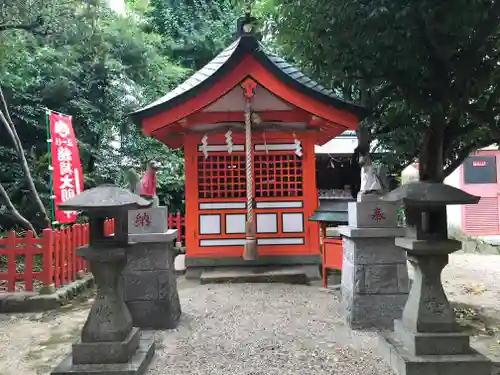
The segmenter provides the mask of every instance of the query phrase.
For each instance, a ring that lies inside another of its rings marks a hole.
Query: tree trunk
[[[444,179],[444,143],[445,123],[443,118],[439,115],[433,114],[431,117],[430,126],[427,130],[424,136],[419,157],[419,179],[422,181],[442,183]],[[447,225],[446,206],[438,209],[433,209],[429,216],[429,225],[433,232],[439,232],[443,234],[447,234]]]
[[[46,210],[35,186],[29,167],[28,163],[26,159],[22,145],[14,125],[10,117],[5,99],[2,91],[0,87],[0,97],[5,113],[0,109],[0,119],[14,144],[16,151],[20,160],[21,164],[23,170],[31,192],[33,196],[35,203],[40,211],[44,216],[44,220],[46,221],[46,225],[50,228],[51,223]]]
[[[32,224],[22,215],[19,212],[15,207],[9,197],[6,191],[0,183],[0,196],[3,200],[7,206],[9,210],[13,215],[17,222],[19,222],[24,229],[32,231],[35,236],[36,236],[36,232]]]
[[[444,178],[443,167],[444,169],[444,137],[445,123],[438,115],[432,115],[430,127],[427,130],[422,141],[421,150],[419,157],[419,176],[421,181],[443,182]]]

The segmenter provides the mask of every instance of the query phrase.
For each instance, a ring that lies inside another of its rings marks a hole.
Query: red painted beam
[[[191,134],[190,125],[195,124],[204,123],[208,124],[212,123],[237,122],[243,122],[242,116],[242,112],[213,112],[209,113],[199,112],[179,122],[161,128],[153,132],[151,136],[173,148],[177,148],[182,146],[182,138],[184,134]],[[337,124],[326,122],[319,118],[312,118],[310,114],[301,110],[297,109],[292,111],[286,111],[290,113],[286,116],[282,116],[284,122],[305,122],[309,124],[307,130],[299,130],[296,132],[309,132],[314,131],[319,132],[314,135],[317,144],[323,144],[327,142],[332,138],[342,133],[346,128]],[[264,122],[272,122],[275,117],[281,114],[277,113],[285,111],[267,111],[258,114]],[[225,129],[219,129],[221,133]],[[282,129],[286,132],[288,130]],[[213,131],[207,132],[212,133]]]
[[[223,112],[197,112],[187,117],[186,120],[189,125],[196,124],[212,124],[226,122],[244,122],[244,112],[231,112],[227,111]],[[309,113],[300,109],[293,109],[295,110],[283,111],[273,111],[257,112],[263,122],[308,122],[312,116]]]
[[[178,121],[186,117],[207,107],[232,89],[247,77],[250,76],[262,86],[283,100],[301,109],[317,116],[327,121],[335,123],[350,129],[355,129],[357,126],[357,117],[353,114],[337,109],[313,98],[309,97],[301,92],[286,85],[268,71],[251,56],[249,55],[229,73],[223,79],[218,81],[195,97],[190,98],[184,102],[166,111],[145,119],[141,122],[144,133],[149,134],[164,126]]]

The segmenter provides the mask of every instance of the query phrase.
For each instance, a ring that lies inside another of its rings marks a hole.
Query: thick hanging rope
[[[245,114],[245,138],[246,160],[246,183],[247,205],[246,239],[243,256],[244,260],[254,260],[258,257],[257,244],[255,236],[255,229],[253,209],[253,175],[252,171],[253,165],[252,140],[251,117],[251,99],[247,97],[246,99]]]
[[[246,154],[246,179],[247,201],[247,221],[253,221],[253,184],[252,161],[252,144],[251,139],[252,135],[251,128],[251,108],[250,99],[246,99],[245,116],[245,138],[246,146],[245,144]]]

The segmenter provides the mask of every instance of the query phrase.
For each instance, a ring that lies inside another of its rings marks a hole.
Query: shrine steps
[[[277,283],[300,284],[309,284],[311,280],[316,280],[319,275],[318,267],[312,266],[250,266],[248,267],[220,267],[204,270],[201,274],[199,278],[201,284],[218,283]]]

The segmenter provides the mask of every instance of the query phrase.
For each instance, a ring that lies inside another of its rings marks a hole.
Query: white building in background
[[[332,139],[323,146],[315,146],[315,154],[318,155],[346,155],[351,156],[358,144],[358,140],[355,131],[351,130],[347,130],[338,136]],[[376,139],[371,142],[371,153],[384,152],[383,150],[378,150],[378,144]]]
[[[350,186],[352,177],[350,166],[350,161],[355,149],[358,145],[358,140],[355,131],[348,130],[328,142],[322,146],[315,146],[316,170],[316,184],[320,198],[352,198],[350,190]],[[374,154],[386,151],[379,149],[376,139],[371,144],[371,152]]]
[[[318,155],[326,154],[337,155],[352,155],[352,154],[357,146],[358,142],[356,135],[354,131],[346,131],[338,136],[332,139],[323,146],[315,145],[315,154]]]
[[[449,231],[458,230],[468,235],[478,237],[490,243],[500,244],[500,152],[497,145],[493,145],[481,149],[472,154],[443,181],[447,184],[456,187],[481,198],[477,205],[454,205],[446,207]],[[418,163],[414,163],[406,168],[402,173],[402,183],[406,183],[412,180],[418,180]]]

